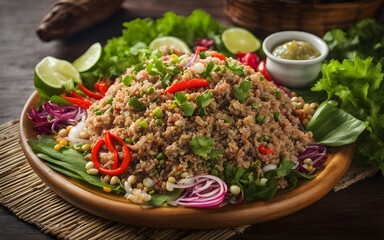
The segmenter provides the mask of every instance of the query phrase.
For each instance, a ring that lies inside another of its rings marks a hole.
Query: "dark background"
[[[170,0],[144,0],[140,1],[126,0],[121,10],[107,20],[66,40],[55,41],[47,43],[41,42],[35,33],[36,28],[51,6],[56,1],[48,0],[0,0],[0,124],[19,118],[23,105],[34,90],[33,81],[33,68],[44,56],[52,56],[70,61],[74,60],[94,42],[100,42],[104,44],[108,38],[121,35],[122,23],[138,17],[161,17],[165,11],[173,11],[178,14],[189,15],[193,9],[200,8],[206,11],[222,24],[231,25],[223,10],[223,2],[216,0],[192,1]],[[304,209],[289,216],[270,222],[254,225],[247,229],[244,234],[231,238],[235,239],[384,239],[384,190],[383,177],[378,173],[372,178],[364,180],[338,192],[331,192],[317,202]],[[54,237],[45,235],[36,227],[18,219],[5,208],[0,207],[0,239],[54,239]]]

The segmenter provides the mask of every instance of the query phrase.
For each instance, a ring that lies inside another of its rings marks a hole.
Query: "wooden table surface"
[[[50,0],[14,0],[10,1],[0,0],[0,124],[19,118],[21,110],[29,95],[34,91],[33,80],[33,68],[44,57],[48,55],[72,61],[84,51],[93,43],[98,41],[104,44],[111,37],[120,36],[123,22],[139,17],[161,17],[164,12],[171,11],[184,15],[189,15],[193,9],[200,8],[205,10],[221,23],[227,25],[231,24],[224,13],[222,2],[215,0],[184,1],[174,0],[161,1],[151,0],[140,1],[126,0],[123,8],[106,21],[95,26],[66,40],[45,43],[40,41],[35,33],[35,29],[54,1]],[[384,239],[384,184],[382,174],[376,174],[375,176],[355,184],[344,190],[337,192],[331,192],[314,204],[292,215],[270,222],[254,225],[248,228],[244,234],[233,237],[233,239]],[[45,235],[36,227],[18,219],[5,208],[1,206],[0,215],[0,239],[54,239],[54,237]]]

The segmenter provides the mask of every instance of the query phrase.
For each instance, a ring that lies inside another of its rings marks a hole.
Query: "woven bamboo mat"
[[[70,204],[58,196],[43,183],[30,167],[21,149],[19,142],[19,121],[15,120],[7,123],[0,126],[0,163],[2,167],[0,170],[0,203],[14,213],[18,218],[35,225],[44,233],[53,235],[60,239],[107,239],[111,240],[116,239],[219,239],[227,239],[234,235],[243,233],[249,225],[245,225],[240,227],[214,230],[191,231],[170,229],[154,229],[131,226],[100,218],[84,211]],[[336,191],[347,187],[355,182],[375,174],[378,169],[368,169],[355,166],[351,166],[347,173],[334,189]]]

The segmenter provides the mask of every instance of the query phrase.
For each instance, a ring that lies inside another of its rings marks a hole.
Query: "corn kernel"
[[[61,129],[58,133],[58,134],[60,137],[64,137],[68,136],[68,130],[64,129]]]
[[[144,187],[143,183],[138,183],[137,185],[137,189],[143,189]]]
[[[90,151],[92,148],[90,144],[85,144],[81,147],[82,151],[87,152],[85,151]]]
[[[96,175],[100,172],[95,168],[90,168],[92,169],[88,169],[87,172],[88,174],[92,175]]]
[[[305,127],[309,122],[309,120],[307,119],[303,119],[302,122],[302,123]]]
[[[87,139],[89,136],[88,132],[83,132],[85,131],[81,132],[80,131],[79,137],[83,139]]]
[[[154,187],[153,186],[153,182],[150,180],[152,179],[146,178],[143,180],[143,185],[148,188]]]
[[[238,195],[241,191],[240,187],[236,185],[231,185],[230,188],[230,192],[234,195]]]
[[[64,140],[61,138],[57,138],[56,140],[59,144],[60,142],[60,141]]]
[[[299,102],[299,101],[298,97],[294,97],[290,99],[292,100],[290,101],[295,102]]]
[[[112,189],[108,187],[103,187],[103,189],[105,192],[109,192],[108,193],[112,191]]]
[[[188,175],[188,173],[187,172],[183,172],[181,175],[182,178],[186,178]]]
[[[74,126],[69,125],[71,126],[67,126],[66,130],[69,132],[70,132],[73,127]]]
[[[133,184],[137,181],[137,179],[135,175],[130,175],[127,180],[128,183],[132,185]]]
[[[89,161],[85,166],[86,169],[89,170],[95,167],[94,163],[91,161]]]
[[[54,150],[59,151],[61,149],[61,145],[57,144],[54,146]]]
[[[66,146],[68,142],[66,140],[62,140],[62,142],[61,140],[59,144],[62,146]]]
[[[308,164],[309,165],[312,161],[312,159],[308,158],[304,159],[303,162],[304,164]]]
[[[174,177],[169,177],[168,180],[168,182],[173,183],[176,181]]]
[[[105,183],[109,183],[111,179],[111,176],[109,175],[105,175],[103,178],[103,182]]]
[[[170,184],[170,182],[167,182],[166,187],[167,191],[171,191],[170,192],[174,190],[174,189]]]
[[[111,186],[112,185],[116,185],[118,183],[119,177],[117,176],[113,176],[110,181]]]
[[[303,114],[303,110],[299,109],[297,110],[295,110],[295,114],[298,116],[301,116]]]
[[[310,166],[307,164],[303,164],[302,167],[306,169]]]
[[[311,165],[307,167],[307,171],[309,171],[309,172],[313,170],[313,165],[312,167]]]
[[[176,108],[177,106],[177,104],[173,103],[170,107],[169,105],[169,109],[171,109],[171,110]]]

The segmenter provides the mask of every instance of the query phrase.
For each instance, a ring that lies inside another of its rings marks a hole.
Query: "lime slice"
[[[260,48],[261,44],[260,40],[252,34],[252,33],[245,29],[237,27],[233,27],[225,30],[222,35],[222,40],[225,46],[230,52],[234,54],[240,52],[254,52],[258,50]]]
[[[149,45],[149,49],[154,50],[159,48],[163,46],[169,46],[172,48],[176,48],[182,51],[187,54],[192,52],[188,46],[185,42],[178,38],[170,36],[166,36],[164,37],[159,37],[154,39]]]
[[[34,83],[36,88],[44,91],[49,94],[56,94],[61,93],[64,85],[68,85],[72,81],[79,83],[82,83],[80,75],[78,71],[70,62],[52,57],[48,56],[43,59],[36,65],[35,70]]]
[[[91,45],[87,51],[73,62],[73,66],[80,72],[84,72],[87,71],[93,67],[98,62],[101,57],[102,53],[102,47],[100,43],[97,42],[92,45]]]

